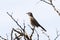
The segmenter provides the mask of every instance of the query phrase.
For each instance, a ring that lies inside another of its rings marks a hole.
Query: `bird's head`
[[[32,17],[33,17],[33,14],[31,12],[27,12],[29,13],[25,13],[27,14]]]

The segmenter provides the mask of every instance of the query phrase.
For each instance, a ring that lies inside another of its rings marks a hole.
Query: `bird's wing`
[[[31,24],[37,26],[37,27],[40,26],[40,25],[35,18],[31,18]]]
[[[39,26],[40,27],[45,31],[46,31],[38,22],[35,18],[32,18],[31,20],[31,24],[37,27]]]

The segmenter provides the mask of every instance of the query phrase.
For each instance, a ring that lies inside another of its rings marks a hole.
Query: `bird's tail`
[[[47,30],[41,26],[40,27],[45,31]]]

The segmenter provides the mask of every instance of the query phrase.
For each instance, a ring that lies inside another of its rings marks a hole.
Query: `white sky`
[[[56,35],[56,28],[57,28],[57,30],[60,32],[60,16],[53,10],[52,6],[49,5],[45,3],[40,1],[40,3],[36,3],[39,2],[39,0],[0,0],[0,34],[1,36],[6,37],[6,32],[7,34],[10,35],[10,32],[12,28],[17,28],[18,26],[14,23],[14,21],[6,14],[6,12],[12,13],[13,12],[13,16],[15,19],[18,19],[19,23],[22,25],[24,19],[28,25],[29,23],[27,23],[28,21],[27,21],[28,19],[27,19],[27,15],[26,14],[27,12],[29,12],[29,11],[33,13],[34,17],[37,19],[38,22],[46,29],[48,34],[50,35],[51,39],[54,39]],[[60,0],[53,0],[54,5],[56,6],[56,8],[58,8],[60,10],[60,3],[59,4]],[[46,38],[43,37],[43,35],[41,34],[40,38],[41,37],[41,40],[44,40],[45,39],[47,40]],[[57,39],[59,40],[60,38]],[[43,39],[43,38],[45,38]],[[30,30],[29,30],[30,31]]]

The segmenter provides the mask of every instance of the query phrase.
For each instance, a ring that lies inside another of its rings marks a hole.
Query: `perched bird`
[[[36,25],[36,27],[40,27],[45,31],[46,31],[37,21],[33,16],[34,15],[30,12],[26,13],[29,15],[30,19],[31,25],[35,27]]]

